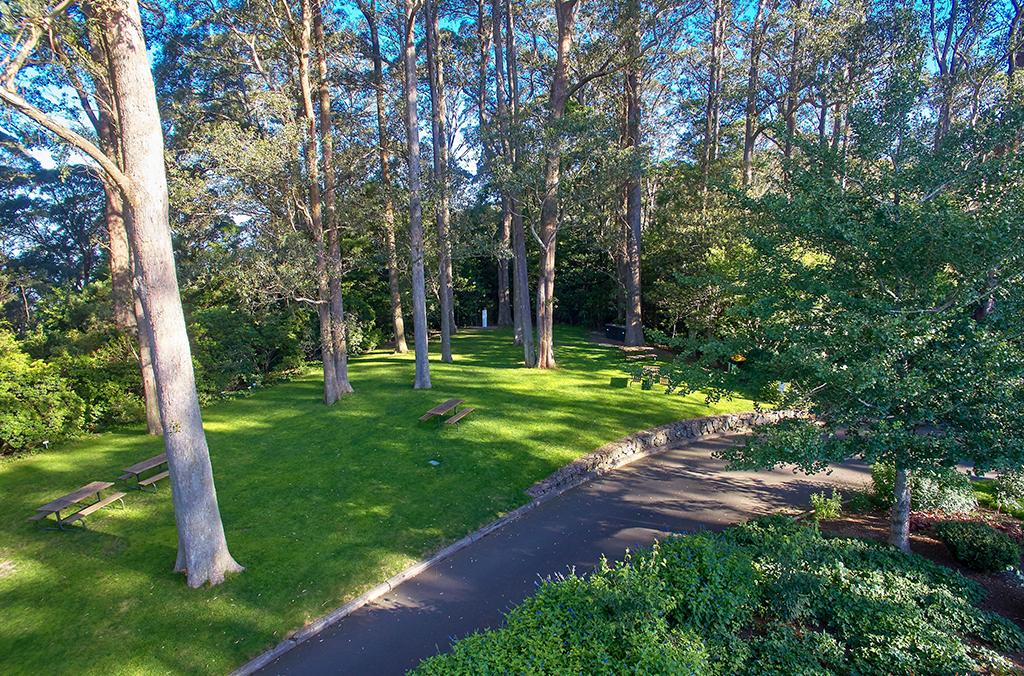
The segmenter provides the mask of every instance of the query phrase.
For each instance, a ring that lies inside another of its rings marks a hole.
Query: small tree
[[[1021,280],[1024,273],[1024,162],[1019,151],[1021,110],[993,111],[973,129],[949,134],[937,150],[931,150],[926,125],[917,115],[922,91],[919,78],[896,75],[880,86],[873,100],[853,112],[855,142],[845,155],[814,143],[805,145],[772,191],[757,200],[740,196],[746,221],[745,263],[732,280],[720,280],[732,300],[716,337],[689,340],[687,357],[676,362],[672,381],[684,391],[705,390],[712,401],[738,391],[779,407],[801,409],[809,415],[763,429],[746,444],[723,453],[736,467],[761,468],[790,463],[810,473],[853,456],[894,464],[896,471],[890,542],[909,551],[910,472],[951,467],[964,459],[982,467],[1024,461],[1024,354],[1022,350]]]

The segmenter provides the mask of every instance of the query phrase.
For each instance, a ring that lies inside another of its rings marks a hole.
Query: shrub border
[[[470,545],[523,516],[537,507],[571,489],[637,460],[664,452],[680,441],[696,441],[728,434],[749,432],[756,426],[773,423],[799,415],[791,410],[709,416],[673,422],[629,435],[600,447],[593,452],[576,460],[526,489],[531,501],[509,512],[479,529],[439,550],[429,557],[413,564],[332,611],[296,630],[278,644],[231,672],[230,676],[249,676],[300,644],[312,638],[356,611],[392,591],[401,584],[443,561]]]

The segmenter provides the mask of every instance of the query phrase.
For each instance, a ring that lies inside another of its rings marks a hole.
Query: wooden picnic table
[[[54,515],[59,529],[63,529],[64,525],[80,520],[119,499],[123,508],[123,498],[126,494],[122,492],[114,492],[104,498],[101,491],[111,488],[114,484],[110,482],[93,481],[85,486],[43,505],[36,510],[36,514],[28,519],[32,521],[40,521],[51,515]],[[80,504],[94,495],[96,500],[65,517],[61,517],[61,512]]]
[[[165,470],[143,479],[142,475],[167,463],[167,457],[165,452],[134,464],[124,469],[122,476],[118,478],[122,480],[127,480],[134,477],[137,487],[141,488],[152,485],[161,480],[169,476],[169,471]]]
[[[452,398],[436,406],[428,411],[420,418],[420,422],[424,422],[438,416],[443,416],[452,411],[456,411],[458,406],[463,403],[462,399]]]

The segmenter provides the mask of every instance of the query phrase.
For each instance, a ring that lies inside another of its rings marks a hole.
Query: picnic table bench
[[[151,470],[158,468],[167,463],[167,457],[165,452],[134,464],[124,469],[122,474],[118,479],[125,481],[134,478],[136,482],[136,487],[140,489],[156,484],[159,481],[169,476],[169,470],[164,470],[154,474],[146,478],[142,478],[143,474]]]
[[[463,403],[462,399],[452,398],[432,408],[419,418],[419,422],[425,422],[437,417],[442,418],[445,425],[454,425],[475,410],[471,407],[466,407],[459,411],[458,407]]]
[[[81,520],[102,508],[116,501],[120,501],[124,508],[123,498],[127,493],[117,491],[109,494],[106,498],[101,493],[115,485],[111,482],[94,481],[78,489],[37,508],[36,514],[29,518],[29,521],[38,521],[46,519],[51,514],[55,516],[57,528],[62,530],[65,525]],[[94,495],[95,501],[80,507],[68,516],[62,517],[61,512],[80,505]]]

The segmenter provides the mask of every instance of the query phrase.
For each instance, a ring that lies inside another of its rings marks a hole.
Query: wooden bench
[[[103,498],[102,491],[111,488],[114,484],[110,482],[94,481],[74,491],[37,508],[36,514],[27,520],[32,521],[42,521],[52,514],[55,516],[57,528],[63,530],[64,525],[79,521],[116,501],[120,501],[123,509],[123,497],[127,494],[123,492],[114,492]],[[96,500],[82,507],[65,517],[61,517],[61,512],[80,504],[94,495]]]
[[[462,409],[462,410],[447,418],[444,422],[445,425],[455,425],[461,420],[468,415],[474,411],[474,407],[466,407]]]
[[[141,477],[145,473],[158,468],[167,463],[166,452],[134,464],[124,469],[122,474],[119,479],[127,482],[130,479],[134,478],[136,483],[136,488],[141,490],[150,486],[154,486],[159,481],[169,476],[169,470],[164,470],[154,474],[145,479]]]
[[[420,422],[425,422],[439,416],[444,416],[450,412],[457,412],[457,407],[464,402],[462,399],[458,399],[452,398],[436,406],[428,411],[422,416],[419,419]]]

